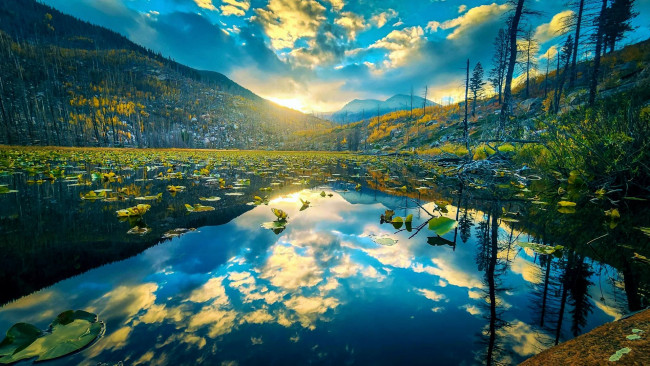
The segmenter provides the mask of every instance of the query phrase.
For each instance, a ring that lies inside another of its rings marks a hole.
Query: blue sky
[[[456,98],[461,94],[464,62],[469,57],[473,66],[478,60],[489,70],[492,53],[492,42],[509,8],[505,1],[462,0],[385,0],[381,1],[361,0],[40,0],[64,12],[117,31],[133,41],[189,66],[201,69],[219,71],[261,96],[299,110],[320,112],[337,110],[350,100],[372,98],[385,99],[397,93],[409,94],[411,87],[420,95],[428,85],[430,99]],[[541,15],[528,18],[525,26],[532,30],[541,44],[539,58],[554,51],[563,38],[558,32],[561,17],[571,13],[564,0],[526,1],[531,8],[541,11]],[[638,27],[623,43],[640,41],[650,37],[650,0],[636,0],[636,11],[640,13],[633,23]]]

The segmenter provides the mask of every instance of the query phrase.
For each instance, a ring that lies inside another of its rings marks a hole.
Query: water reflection
[[[0,308],[0,330],[18,321],[31,322],[44,329],[52,315],[66,308],[83,309],[97,313],[107,324],[105,336],[93,346],[52,364],[93,364],[123,362],[131,364],[257,364],[261,363],[394,364],[476,364],[516,363],[550,345],[620,316],[617,307],[627,306],[619,284],[608,280],[618,271],[570,250],[562,259],[523,250],[515,244],[525,234],[509,221],[504,221],[503,204],[497,201],[480,203],[461,186],[446,215],[461,222],[456,229],[443,236],[455,246],[429,246],[424,232],[409,240],[411,233],[378,223],[380,214],[391,208],[403,215],[413,214],[418,224],[425,220],[435,204],[426,202],[421,209],[406,198],[375,191],[337,191],[328,187],[302,191],[271,200],[270,205],[256,207],[225,224],[204,227],[148,249],[141,254],[68,279]],[[288,226],[279,235],[259,227],[261,223],[275,219],[270,206],[288,212]],[[391,236],[398,244],[384,247],[372,240],[377,236]],[[300,198],[311,201],[311,207],[301,212]],[[603,292],[594,297],[595,282]],[[334,194],[321,198],[321,189]]]

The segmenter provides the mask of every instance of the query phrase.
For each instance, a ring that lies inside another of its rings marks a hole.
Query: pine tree
[[[469,88],[472,94],[472,116],[475,117],[476,115],[476,106],[478,97],[482,96],[483,90],[486,83],[483,79],[484,75],[484,70],[480,62],[478,62],[475,67],[473,71],[471,79],[469,81]]]

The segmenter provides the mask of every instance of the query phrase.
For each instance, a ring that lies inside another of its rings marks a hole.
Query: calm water
[[[398,231],[389,224],[380,224],[380,215],[390,208],[399,216],[414,215],[414,227],[427,220],[435,205],[424,202],[421,210],[412,199],[364,187],[356,192],[353,184],[334,179],[309,189],[290,184],[274,193],[269,205],[249,206],[243,196],[223,196],[216,211],[173,216],[173,207],[189,199],[181,195],[166,199],[161,211],[144,215],[149,222],[160,215],[152,236],[174,227],[197,227],[197,230],[147,248],[141,237],[125,235],[131,224],[114,219],[114,207],[107,208],[101,203],[83,203],[96,218],[94,227],[76,217],[59,217],[59,222],[77,234],[88,229],[93,234],[78,241],[79,245],[98,246],[83,252],[76,244],[54,248],[33,244],[38,249],[55,255],[21,257],[26,271],[37,272],[31,277],[4,272],[9,282],[14,281],[11,296],[20,298],[0,307],[0,333],[16,322],[29,322],[43,329],[64,309],[82,309],[96,313],[106,324],[105,334],[91,346],[50,364],[167,364],[171,365],[342,364],[455,364],[517,363],[548,347],[623,316],[640,301],[638,275],[635,289],[630,289],[632,277],[584,251],[565,250],[561,257],[538,255],[515,244],[533,239],[513,220],[503,220],[504,204],[473,200],[457,191],[448,194],[451,202],[445,215],[460,221],[459,227],[443,236],[456,245],[430,245],[426,239],[434,234],[426,229],[409,239],[414,232]],[[38,203],[60,207],[65,199],[78,200],[76,191],[56,194],[54,187],[31,187],[31,196],[42,191]],[[270,207],[285,210],[289,216],[287,228],[278,235],[259,226],[275,219]],[[83,272],[84,259],[99,257],[96,250],[117,261]],[[4,234],[24,238],[19,231],[25,226],[5,224]],[[33,266],[42,263],[63,269],[51,272],[66,279],[48,279],[48,270]],[[20,209],[47,214],[47,209],[30,207],[37,200],[22,205]],[[382,236],[398,240],[393,246],[375,243]],[[300,212],[300,199],[311,201],[311,207]],[[5,203],[19,206],[13,197],[4,196]],[[14,258],[5,253],[2,258],[7,267]],[[47,229],[34,235],[48,236]],[[26,295],[39,286],[48,286]],[[322,190],[333,196],[320,196]]]

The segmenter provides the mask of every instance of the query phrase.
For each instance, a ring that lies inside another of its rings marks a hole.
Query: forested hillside
[[[3,132],[0,136],[0,144],[83,146],[183,147],[229,148],[307,148],[292,132],[301,129],[314,130],[330,127],[328,122],[268,102],[219,73],[191,69],[135,44],[115,32],[81,21],[31,0],[12,0],[0,2],[0,115]]]

